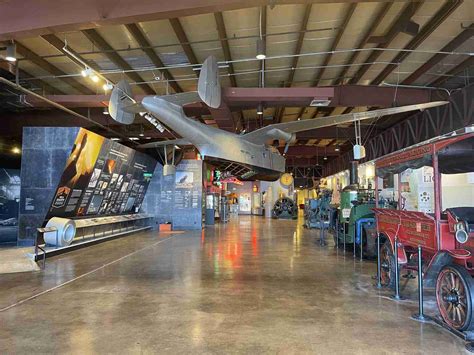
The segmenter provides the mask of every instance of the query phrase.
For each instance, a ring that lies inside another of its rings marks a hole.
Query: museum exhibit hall
[[[105,0],[0,1],[0,354],[474,354],[474,0],[256,0],[109,1]]]

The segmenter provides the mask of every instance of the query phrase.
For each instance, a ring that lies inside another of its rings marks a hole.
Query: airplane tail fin
[[[219,70],[216,58],[213,56],[209,56],[204,62],[201,68],[198,84],[198,93],[201,100],[209,106],[213,108],[218,108],[221,104],[221,88],[219,78]]]
[[[132,96],[132,92],[129,84],[124,79],[115,85],[110,98],[109,105],[108,109],[111,117],[116,121],[123,124],[130,124],[134,122],[135,114],[142,111],[146,111],[141,105],[134,100]]]

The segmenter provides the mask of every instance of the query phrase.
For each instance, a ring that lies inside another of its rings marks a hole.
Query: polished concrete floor
[[[0,353],[71,353],[84,354],[103,353],[145,354],[158,353],[183,354],[187,353],[376,354],[456,354],[465,352],[463,342],[438,326],[418,323],[408,318],[416,311],[416,303],[412,301],[394,302],[387,297],[390,293],[373,289],[374,263],[355,260],[350,252],[345,254],[335,249],[331,241],[327,247],[318,246],[316,230],[305,230],[294,221],[264,219],[259,217],[242,217],[226,225],[209,227],[203,231],[166,235],[149,232],[112,241],[50,259],[43,272],[0,275]]]

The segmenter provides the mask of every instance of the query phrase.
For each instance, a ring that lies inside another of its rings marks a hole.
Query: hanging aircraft
[[[405,112],[425,109],[447,104],[443,101],[434,102],[326,117],[314,119],[272,124],[266,126],[245,134],[237,134],[225,131],[199,122],[186,116],[183,110],[183,105],[201,101],[213,108],[218,108],[221,104],[221,89],[219,81],[218,65],[215,57],[211,56],[205,60],[201,68],[198,84],[197,92],[190,92],[161,96],[145,96],[141,102],[134,101],[129,84],[125,81],[119,82],[113,89],[109,105],[109,111],[112,118],[121,124],[131,124],[138,112],[156,127],[162,129],[160,122],[183,138],[144,144],[138,147],[150,149],[161,147],[174,149],[175,146],[191,145],[197,148],[202,158],[216,166],[222,171],[226,171],[241,180],[252,180],[273,181],[278,179],[285,170],[285,157],[274,147],[267,143],[273,140],[283,140],[286,144],[284,152],[286,152],[290,144],[295,141],[297,132],[352,122],[356,123],[368,119]],[[164,171],[165,175],[174,173],[174,167],[166,163]]]

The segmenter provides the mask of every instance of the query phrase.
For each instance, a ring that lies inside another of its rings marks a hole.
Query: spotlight
[[[262,103],[259,103],[257,107],[257,115],[263,115],[263,107]]]
[[[266,58],[266,50],[265,41],[261,38],[257,40],[257,47],[256,58],[262,60]]]
[[[93,74],[91,77],[91,80],[96,83],[99,81],[99,77],[97,75]]]
[[[92,70],[93,69],[91,69],[87,67],[85,69],[81,71],[81,75],[84,77],[92,76],[94,74]]]
[[[15,43],[11,43],[7,45],[6,50],[6,54],[5,59],[10,62],[14,62],[17,60],[16,55],[16,45]]]
[[[15,154],[20,154],[21,152],[20,148],[16,147],[13,147],[12,149],[12,153]]]
[[[103,114],[105,115],[109,115],[109,112],[107,107],[106,106],[103,110]]]
[[[103,86],[103,90],[107,92],[108,91],[113,89],[113,85],[109,82],[106,82]]]

